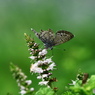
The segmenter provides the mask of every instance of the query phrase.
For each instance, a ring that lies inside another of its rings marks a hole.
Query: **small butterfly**
[[[40,30],[42,31],[39,33],[32,29],[31,29],[39,39],[43,42],[46,49],[51,48],[49,49],[53,49],[53,46],[55,46],[66,42],[73,38],[75,36],[73,34],[67,31],[61,30],[56,32],[56,34],[54,34],[54,32],[50,29],[47,31]]]

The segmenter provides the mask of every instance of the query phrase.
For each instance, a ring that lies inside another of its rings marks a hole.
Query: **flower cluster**
[[[34,89],[35,88],[31,88],[30,85],[32,82],[31,80],[27,80],[27,76],[23,73],[21,69],[13,64],[11,64],[11,68],[10,66],[11,70],[12,74],[13,72],[13,76],[16,80],[21,91],[20,92],[21,95],[28,94],[29,94],[33,93]]]
[[[40,80],[39,85],[45,85],[49,87],[51,87],[52,82],[55,82],[56,80],[56,78],[51,78],[52,73],[50,72],[55,69],[53,68],[56,66],[54,62],[53,62],[51,58],[47,58],[46,56],[47,52],[47,49],[39,49],[39,45],[38,44],[34,42],[34,40],[30,38],[26,33],[25,35],[27,44],[28,44],[29,49],[31,56],[29,57],[32,61],[31,67],[30,68],[30,72],[33,73],[37,74],[37,79],[41,79],[41,82]]]

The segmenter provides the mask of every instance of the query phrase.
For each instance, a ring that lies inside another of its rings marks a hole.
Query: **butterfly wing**
[[[53,45],[54,47],[54,43],[53,43],[55,36],[52,30],[50,29],[47,31],[40,30],[42,31],[39,33],[34,30],[31,31],[34,31],[35,35],[43,42],[46,48],[52,48]]]
[[[40,40],[44,43],[46,44],[47,43],[52,42],[52,41],[55,37],[53,32],[49,29],[48,31],[43,31],[42,29],[40,33],[37,34],[39,35],[37,35]]]
[[[73,34],[67,31],[61,30],[62,31],[57,31],[57,32],[55,36],[54,41],[55,45],[58,45],[66,42],[73,38],[75,36]]]

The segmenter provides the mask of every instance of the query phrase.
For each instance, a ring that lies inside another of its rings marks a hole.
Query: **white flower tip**
[[[20,86],[20,89],[23,90],[26,88],[24,86]]]
[[[52,65],[51,63],[47,69],[49,72],[49,70],[53,70],[54,68],[55,65],[56,67],[55,63],[52,63]]]
[[[26,94],[26,91],[25,90],[21,90],[20,93],[22,95]]]
[[[32,82],[33,81],[29,80],[24,81],[29,85],[32,83]]]
[[[43,73],[42,78],[48,77],[48,74],[44,74]]]
[[[41,76],[37,76],[37,79],[41,79],[43,77]]]
[[[73,82],[68,85],[75,85],[76,83],[76,81],[72,80],[71,81]]]
[[[30,88],[30,91],[34,91],[34,88]]]
[[[35,59],[35,56],[30,56],[29,58],[33,60]]]

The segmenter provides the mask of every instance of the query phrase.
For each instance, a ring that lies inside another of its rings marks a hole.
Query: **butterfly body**
[[[44,44],[45,48],[49,49],[47,48],[53,49],[53,46],[55,46],[66,42],[73,38],[75,36],[73,34],[67,31],[61,30],[56,32],[56,34],[54,34],[54,32],[50,29],[47,31],[40,30],[42,31],[39,33],[34,30],[32,30],[35,34]]]

